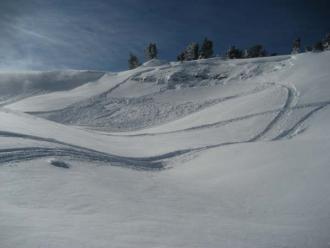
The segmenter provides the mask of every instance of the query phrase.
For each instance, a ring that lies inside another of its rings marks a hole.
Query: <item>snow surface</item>
[[[153,60],[136,69],[118,73],[82,71],[32,72],[0,72],[0,248],[132,247],[304,247],[330,247],[330,156],[328,152],[330,145],[330,133],[328,128],[330,121],[330,52],[236,60],[212,59],[178,63]]]

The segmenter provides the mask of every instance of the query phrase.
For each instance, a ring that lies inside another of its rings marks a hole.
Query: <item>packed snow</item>
[[[171,62],[152,60],[133,70],[116,73],[88,71],[18,72],[0,72],[0,248],[46,248],[165,247],[240,247],[253,248],[276,247],[323,248],[330,247],[330,156],[328,152],[330,145],[330,133],[328,128],[330,121],[330,52],[323,52],[250,59],[225,60],[216,58],[185,62]]]

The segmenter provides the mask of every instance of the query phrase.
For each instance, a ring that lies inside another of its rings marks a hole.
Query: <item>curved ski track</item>
[[[280,84],[272,83],[268,83],[264,85],[272,86],[276,85],[285,88],[287,92],[287,96],[283,107],[279,109],[252,114],[214,123],[201,125],[180,130],[156,133],[146,133],[124,136],[138,136],[165,135],[171,133],[187,132],[230,124],[231,123],[248,119],[257,116],[273,113],[277,113],[275,117],[270,121],[263,130],[250,139],[234,142],[225,142],[213,145],[189,149],[184,149],[175,151],[158,156],[137,158],[133,157],[118,156],[113,154],[105,153],[83,147],[65,143],[56,140],[27,135],[20,134],[12,132],[4,132],[0,131],[0,137],[13,137],[25,139],[29,139],[62,145],[64,147],[33,147],[2,149],[0,151],[0,163],[17,162],[39,158],[55,156],[56,157],[64,157],[82,160],[95,161],[109,163],[114,166],[121,166],[141,170],[157,170],[164,169],[166,165],[164,160],[188,153],[201,151],[207,149],[228,145],[266,140],[273,141],[292,137],[303,123],[314,114],[325,107],[330,104],[330,101],[320,102],[301,105],[297,105],[298,99],[298,95],[294,88]],[[285,121],[286,116],[295,109],[299,109],[303,108],[314,108],[301,118],[289,129],[281,131],[277,136],[267,139],[267,134],[281,121]],[[145,70],[132,75],[106,92],[102,93],[101,96],[105,96],[132,78],[153,69],[149,68]],[[249,92],[245,94],[225,98],[227,100],[249,94],[253,94],[257,92]]]

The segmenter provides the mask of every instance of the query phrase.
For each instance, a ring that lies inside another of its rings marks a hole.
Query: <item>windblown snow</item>
[[[281,247],[317,248],[330,247],[330,128],[330,52],[324,52],[239,60],[224,60],[217,58],[180,63],[152,60],[133,70],[116,73],[88,71],[20,72],[0,72],[0,248],[46,248],[171,247],[244,247],[248,248]]]

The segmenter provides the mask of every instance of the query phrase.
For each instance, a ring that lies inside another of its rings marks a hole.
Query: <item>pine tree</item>
[[[198,43],[193,43],[195,42],[191,43],[190,43],[183,52],[178,55],[177,58],[178,61],[184,61],[197,60],[199,57],[199,47]]]
[[[158,52],[157,47],[155,43],[150,43],[145,49],[145,56],[147,61],[152,59],[157,58]]]
[[[199,58],[200,58],[204,59],[209,58],[213,56],[213,43],[212,41],[207,39],[208,38],[205,38],[201,47],[200,52]]]
[[[199,56],[199,47],[198,43],[194,43],[194,42],[190,44],[189,44],[185,50],[184,53],[184,60],[190,61],[191,60],[197,60]]]
[[[128,65],[129,69],[134,69],[140,66],[140,63],[138,57],[136,56],[132,53],[130,53],[129,56]]]
[[[297,39],[293,41],[292,50],[291,54],[292,52],[292,54],[296,54],[300,52],[301,44],[301,40],[302,39],[298,38]]]
[[[182,53],[180,53],[177,57],[177,61],[181,61],[181,62],[185,60],[185,55],[183,51]]]
[[[321,41],[319,41],[315,43],[313,47],[313,52],[322,52],[324,50],[323,45]]]
[[[243,53],[239,48],[238,50],[235,46],[231,46],[228,50],[226,54],[226,57],[230,59],[233,59],[242,58]]]
[[[306,46],[305,48],[305,52],[311,52],[313,50],[311,46]]]
[[[249,58],[249,56],[248,49],[244,49],[243,54],[242,52],[242,57],[245,58]]]
[[[326,37],[323,39],[322,43],[324,50],[330,50],[330,33],[327,33]]]
[[[253,46],[246,50],[245,54],[244,54],[246,58],[264,57],[265,57],[267,53],[265,49],[264,49],[262,45],[258,44],[258,45]]]

